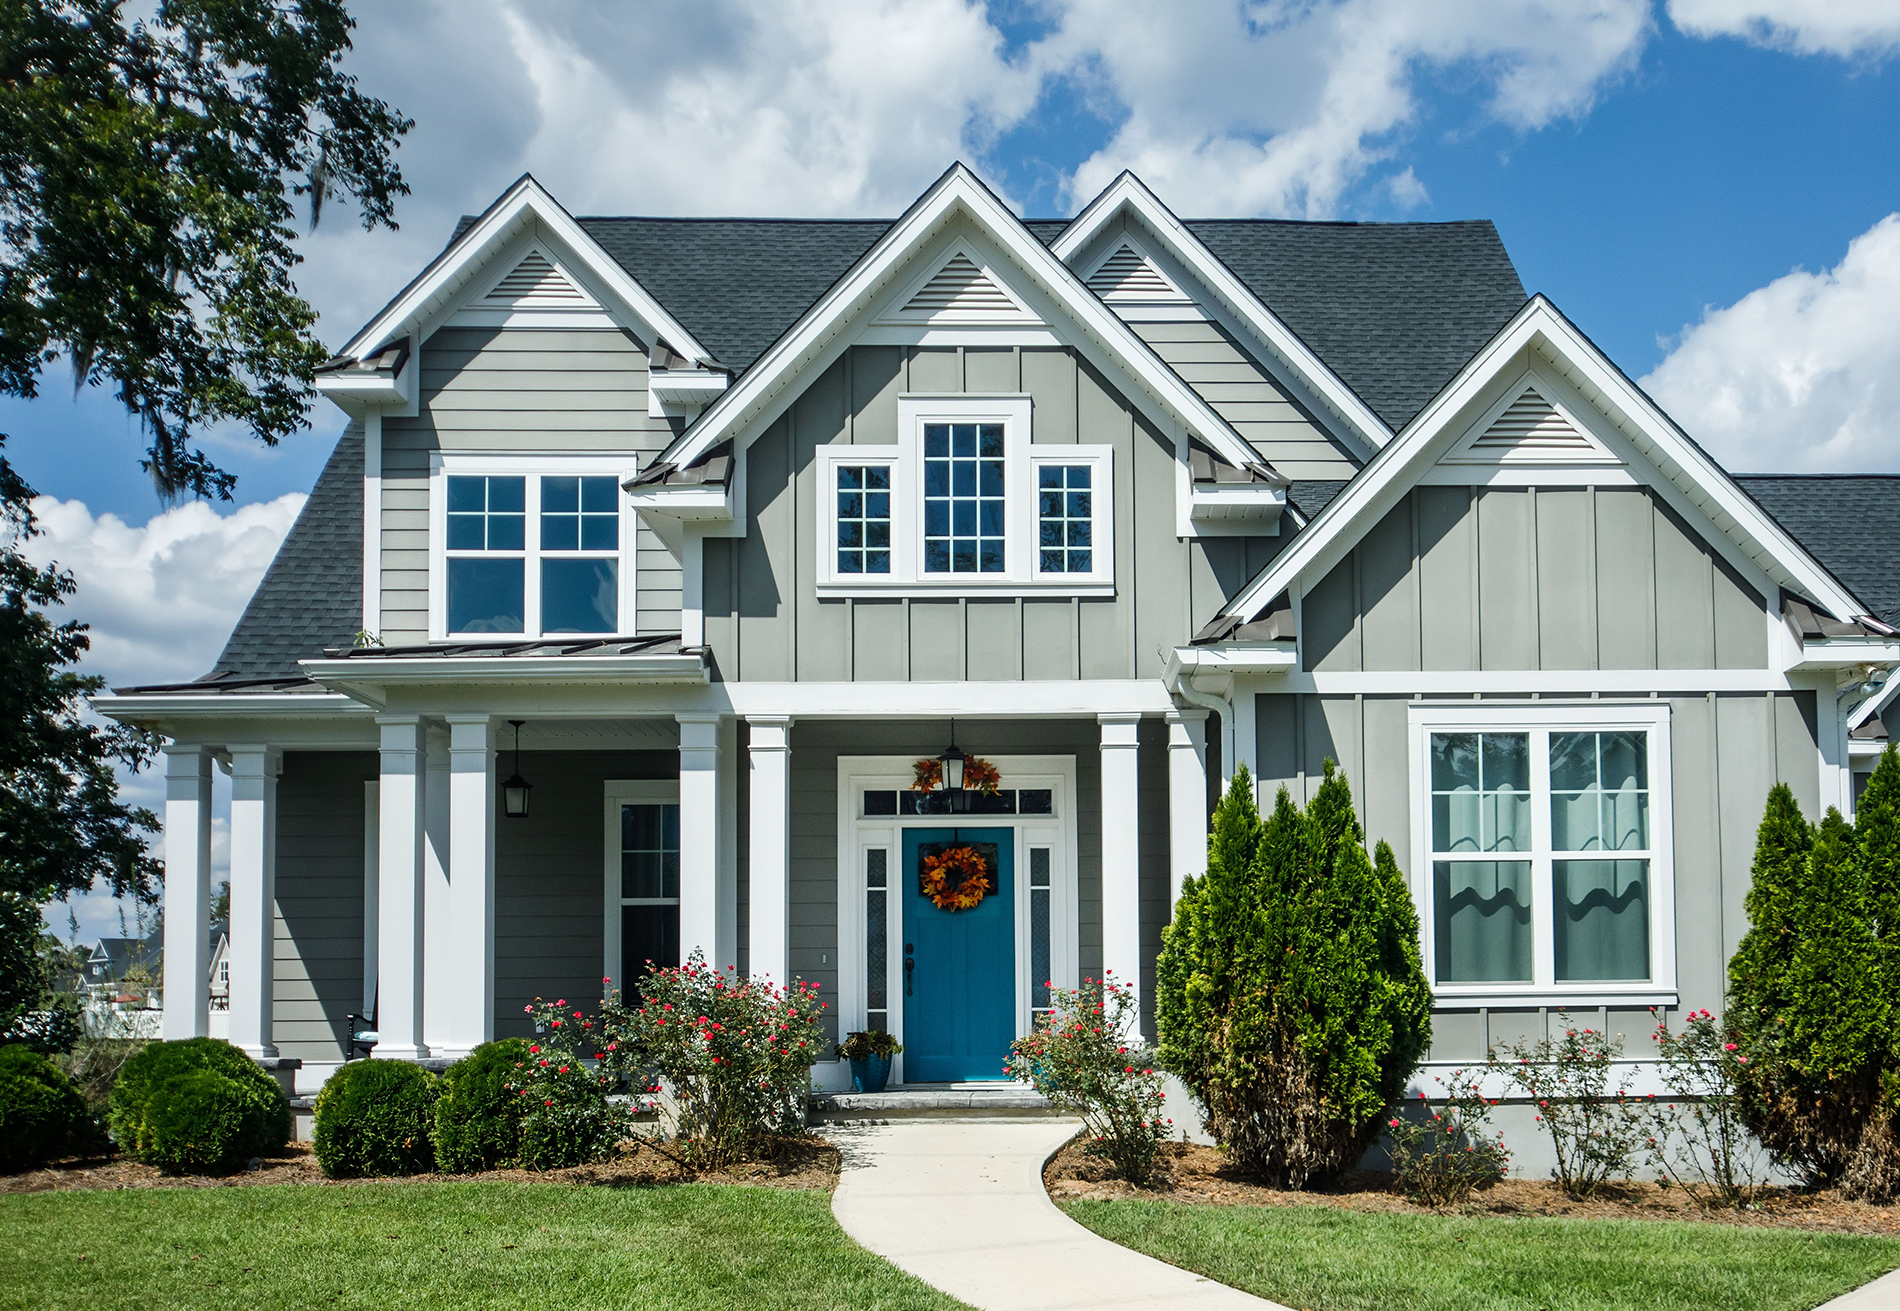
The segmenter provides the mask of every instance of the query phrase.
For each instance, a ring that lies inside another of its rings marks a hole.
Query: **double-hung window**
[[[604,471],[564,473],[491,471],[456,462],[440,472],[435,499],[440,508],[432,631],[438,638],[518,636],[610,636],[626,631],[630,523],[624,523],[618,475]]]
[[[1415,889],[1423,916],[1427,965],[1441,1001],[1538,998],[1582,1004],[1670,992],[1674,988],[1673,904],[1669,839],[1667,707],[1637,706],[1459,708],[1413,705],[1411,712],[1415,763]]]
[[[861,426],[852,444],[826,444],[817,448],[819,594],[829,596],[950,593],[984,595],[1113,594],[1113,450],[1109,445],[1034,442],[1029,397],[960,395],[899,397],[897,442],[887,445],[870,445]]]

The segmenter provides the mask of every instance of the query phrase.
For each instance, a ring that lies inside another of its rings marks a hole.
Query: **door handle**
[[[912,994],[912,977],[915,964],[914,955],[914,943],[905,943],[905,956],[903,964],[905,985],[905,996],[909,998]]]

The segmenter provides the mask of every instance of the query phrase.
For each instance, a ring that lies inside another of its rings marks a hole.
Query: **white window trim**
[[[604,950],[602,977],[604,990],[624,990],[625,982],[621,977],[621,831],[621,807],[626,804],[680,804],[678,780],[609,780],[604,782],[603,874]]]
[[[903,1041],[902,914],[904,883],[901,854],[902,831],[909,828],[976,827],[1014,829],[1014,937],[1016,1034],[1031,1033],[1029,846],[1047,846],[1051,850],[1050,975],[1057,987],[1073,989],[1079,984],[1078,850],[1076,824],[1076,764],[1073,756],[989,756],[1002,776],[1002,787],[1013,790],[1046,788],[1053,792],[1053,816],[996,815],[863,817],[857,799],[865,789],[903,791],[911,786],[913,757],[842,757],[838,758],[839,1020],[841,1034],[863,1028],[867,1007],[865,972],[865,851],[882,846],[893,854],[887,863],[887,1025]],[[891,1078],[900,1085],[904,1079],[902,1056],[895,1058]]]
[[[1632,1006],[1675,1005],[1677,998],[1671,753],[1669,707],[1664,701],[1617,703],[1410,704],[1408,711],[1412,870],[1410,884],[1419,916],[1423,962],[1438,1007],[1536,1006]],[[1652,978],[1641,981],[1555,981],[1554,972],[1548,769],[1548,752],[1532,751],[1533,834],[1533,983],[1437,983],[1435,975],[1435,916],[1432,898],[1431,800],[1429,738],[1435,732],[1527,732],[1536,737],[1552,732],[1638,730],[1647,734],[1650,807],[1649,931]]]
[[[429,485],[429,632],[431,641],[495,642],[540,640],[540,477],[545,476],[611,476],[616,479],[619,543],[617,553],[619,632],[602,634],[564,633],[550,635],[550,640],[563,641],[629,635],[634,631],[637,518],[626,494],[617,484],[630,475],[628,456],[547,454],[532,456],[476,455],[437,452],[431,455]],[[447,480],[448,476],[525,476],[524,627],[520,634],[481,633],[453,634],[447,630],[446,600],[447,548]],[[605,553],[563,552],[559,555],[597,556]]]
[[[900,395],[898,402],[898,442],[884,445],[824,445],[816,449],[816,591],[828,598],[931,594],[966,596],[1014,596],[1025,595],[1108,596],[1114,595],[1114,474],[1112,445],[1032,445],[1031,399],[1024,395]],[[923,570],[923,429],[926,422],[1002,422],[1005,426],[1005,572],[990,574],[929,574]],[[1093,572],[1086,574],[1044,574],[1038,571],[1035,469],[1047,463],[1088,464],[1093,468]],[[892,470],[892,571],[888,576],[845,574],[837,572],[837,467],[884,463]]]

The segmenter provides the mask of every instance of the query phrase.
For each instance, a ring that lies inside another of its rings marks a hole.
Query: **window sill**
[[[958,579],[939,582],[912,579],[878,583],[857,581],[821,583],[814,589],[819,599],[933,597],[961,597],[984,598],[1045,596],[1068,597],[1113,597],[1117,591],[1113,582],[1059,580],[1029,582],[1014,580],[985,583]]]
[[[1679,1004],[1679,993],[1673,988],[1652,983],[1629,988],[1601,985],[1548,990],[1510,990],[1494,988],[1482,991],[1460,991],[1439,987],[1433,988],[1433,1010],[1512,1009],[1570,1009],[1674,1007]]]

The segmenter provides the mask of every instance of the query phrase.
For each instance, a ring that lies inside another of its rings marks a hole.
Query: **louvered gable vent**
[[[1135,300],[1147,302],[1165,301],[1183,303],[1189,300],[1149,260],[1124,243],[1088,278],[1087,286],[1105,300]]]
[[[1526,389],[1469,447],[1474,453],[1483,451],[1501,454],[1509,452],[1594,452],[1594,446],[1559,413],[1554,406],[1534,389]]]
[[[587,309],[598,308],[592,298],[572,282],[544,255],[537,251],[528,254],[484,299],[485,304],[520,308]]]
[[[1014,315],[1020,312],[1016,304],[965,254],[959,252],[943,265],[935,275],[905,305],[904,312],[933,315],[946,312],[971,312]]]

